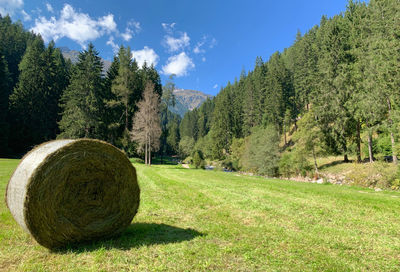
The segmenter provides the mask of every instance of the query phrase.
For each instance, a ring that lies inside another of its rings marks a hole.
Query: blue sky
[[[318,0],[300,1],[288,0],[274,1],[270,0],[222,1],[215,0],[195,1],[186,0],[108,1],[71,0],[67,1],[0,0],[0,14],[9,13],[14,20],[20,20],[26,28],[42,34],[46,42],[53,39],[58,47],[65,46],[75,50],[81,50],[91,41],[104,59],[111,60],[118,45],[130,46],[136,59],[140,62],[146,61],[154,63],[164,83],[170,73],[176,74],[175,82],[178,88],[199,90],[214,96],[229,81],[233,82],[243,68],[247,71],[253,68],[257,56],[261,56],[266,61],[274,51],[281,51],[292,44],[298,30],[304,33],[319,22],[322,15],[332,16],[345,10],[348,0]]]

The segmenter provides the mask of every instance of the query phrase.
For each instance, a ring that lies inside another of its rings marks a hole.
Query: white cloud
[[[200,42],[198,42],[195,47],[193,51],[195,54],[204,53],[205,53],[205,50],[201,48],[204,44],[206,42],[202,41]]]
[[[15,11],[22,8],[24,4],[23,0],[0,0],[0,13],[2,16],[6,16],[8,13],[10,16],[14,15]]]
[[[212,38],[212,39],[209,46],[210,49],[214,48],[217,44],[217,40],[214,38]]]
[[[218,84],[215,84],[213,87],[213,89],[217,89],[218,88]]]
[[[185,31],[181,36],[180,38],[175,38],[169,35],[166,35],[165,38],[164,42],[166,46],[170,52],[174,52],[189,46],[190,42],[190,38]]]
[[[166,32],[171,34],[172,33],[174,28],[176,24],[177,23],[166,24],[168,23],[163,23],[161,24],[163,28]]]
[[[206,58],[204,57],[202,57],[202,61],[205,62],[206,60]]]
[[[53,13],[54,11],[53,7],[50,5],[52,4],[46,3],[46,7],[49,12]]]
[[[187,56],[185,52],[180,53],[180,54],[169,57],[166,65],[162,67],[162,73],[166,75],[169,75],[174,74],[178,77],[183,76],[187,74],[188,70],[193,69],[195,66],[191,59]]]
[[[204,35],[201,40],[201,41],[198,42],[194,48],[193,51],[195,54],[202,54],[206,53],[206,49],[205,51],[204,47],[207,47],[211,49],[216,46],[217,42],[218,41],[214,38],[209,37],[208,35]]]
[[[113,51],[115,54],[119,51],[119,47],[114,41],[114,37],[112,36],[110,36],[108,42],[107,40],[106,44],[111,46],[113,50]]]
[[[132,51],[132,58],[135,59],[139,66],[142,67],[144,63],[145,61],[149,67],[152,63],[155,67],[158,63],[159,57],[152,48],[145,46],[142,50]]]
[[[24,11],[26,10],[22,10],[21,13],[23,16],[23,20],[26,21],[30,21],[31,20],[31,16],[26,12]]]
[[[120,34],[122,38],[126,41],[128,41],[132,38],[134,34],[138,33],[142,30],[141,29],[140,23],[133,20],[132,20],[127,23],[127,28],[126,26],[125,32]]]
[[[88,41],[97,39],[107,33],[117,32],[117,26],[114,20],[113,14],[111,14],[101,17],[96,20],[91,18],[88,14],[76,12],[72,6],[68,4],[65,4],[58,19],[53,16],[49,19],[42,16],[35,20],[35,26],[31,30],[36,33],[40,33],[45,41],[47,42],[53,39],[55,41],[63,37],[66,37],[79,43],[83,48]]]

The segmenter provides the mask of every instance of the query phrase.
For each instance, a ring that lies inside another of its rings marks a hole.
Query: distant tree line
[[[51,42],[46,46],[41,37],[25,30],[20,22],[13,23],[9,16],[0,17],[0,156],[20,156],[37,144],[56,138],[78,138],[85,137],[105,140],[121,148],[129,155],[144,155],[143,144],[139,131],[144,129],[142,125],[150,125],[152,131],[161,131],[152,134],[147,154],[160,150],[161,155],[173,152],[178,144],[174,142],[179,125],[180,118],[167,109],[173,98],[171,87],[172,81],[166,85],[165,97],[159,74],[155,68],[146,64],[140,67],[132,57],[130,48],[121,47],[106,74],[103,74],[103,65],[100,57],[92,44],[80,53],[77,63],[73,64],[69,60],[65,60],[60,50]],[[135,115],[142,110],[139,105],[148,105],[146,97],[150,97],[152,110],[146,110],[146,118],[150,118],[151,123],[134,122]],[[149,93],[145,98],[143,94],[146,86]],[[144,144],[147,148],[148,137]]]
[[[224,160],[227,166],[270,175],[285,174],[289,175],[312,169],[318,172],[318,166],[315,159],[318,154],[341,154],[345,162],[349,160],[348,156],[353,154],[358,162],[365,158],[372,162],[376,158],[391,158],[397,164],[397,151],[399,147],[400,103],[400,5],[398,0],[372,0],[368,3],[356,1],[349,1],[345,12],[330,18],[323,16],[319,25],[314,27],[303,35],[299,32],[293,45],[282,52],[275,52],[266,63],[258,56],[253,70],[247,73],[243,71],[238,79],[222,88],[216,97],[203,104],[199,109],[189,112],[183,117],[180,127],[180,152],[187,156],[192,155],[194,151],[200,150],[204,156],[213,159]],[[314,158],[312,165],[308,165],[308,157]]]

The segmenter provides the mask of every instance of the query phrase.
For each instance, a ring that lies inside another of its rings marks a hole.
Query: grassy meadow
[[[138,163],[133,163],[137,170],[141,192],[141,202],[139,210],[131,225],[120,237],[86,244],[54,252],[40,246],[16,224],[4,202],[0,201],[0,271],[216,271],[400,271],[400,193],[392,191],[376,192],[370,189],[352,186],[342,186],[304,183],[244,176],[233,173],[188,169],[172,165],[155,165],[148,167]],[[19,160],[0,159],[0,195],[4,195],[7,182]]]

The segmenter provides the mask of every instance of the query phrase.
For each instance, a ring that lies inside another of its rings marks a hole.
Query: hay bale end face
[[[16,221],[26,231],[31,234],[38,243],[48,248],[58,248],[70,244],[112,236],[121,232],[130,224],[138,209],[139,205],[140,193],[135,170],[126,156],[118,149],[111,145],[101,141],[88,139],[81,139],[77,140],[57,140],[45,143],[35,148],[24,157],[13,174],[7,186],[6,195],[6,203]]]

